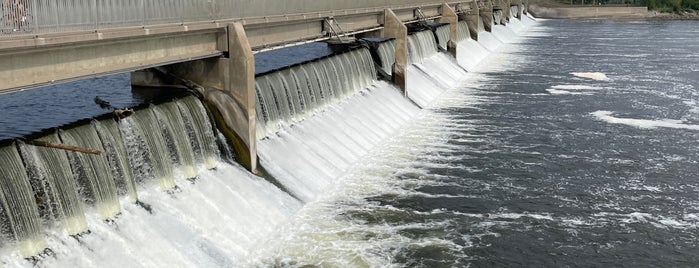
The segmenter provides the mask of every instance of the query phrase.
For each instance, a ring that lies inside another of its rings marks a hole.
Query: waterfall
[[[147,154],[147,160],[150,164],[149,167],[152,171],[152,176],[154,176],[163,190],[169,190],[175,187],[173,169],[173,165],[163,133],[164,128],[157,120],[153,112],[154,104],[151,107],[135,114],[125,119],[127,127],[128,135],[141,141],[133,143],[128,143],[127,151],[142,151]],[[151,172],[143,171],[140,174],[146,174]],[[145,144],[145,148],[140,146]]]
[[[388,41],[380,43],[378,49],[378,53],[383,71],[390,75],[392,74],[392,67],[395,61],[395,40],[388,40]]]
[[[121,211],[118,202],[116,188],[112,172],[104,155],[93,155],[75,152],[69,152],[68,154],[74,174],[78,174],[77,179],[80,193],[88,203],[94,205],[97,211],[103,219],[112,218]],[[104,151],[101,141],[96,131],[94,121],[90,124],[66,130],[60,130],[59,135],[64,144],[79,145],[89,148]]]
[[[140,185],[149,185],[148,181],[156,179],[164,190],[174,189],[176,185],[175,178],[195,178],[199,166],[210,168],[217,166],[219,154],[213,129],[205,108],[197,98],[189,96],[136,111],[134,115],[117,122],[112,119],[92,120],[84,124],[69,128],[61,128],[57,132],[29,141],[0,147],[0,164],[3,171],[0,179],[0,246],[14,245],[23,256],[32,256],[41,252],[48,246],[44,234],[56,235],[55,229],[60,228],[70,235],[78,235],[96,227],[88,220],[91,211],[96,212],[100,220],[115,220],[123,211],[119,196],[124,196],[128,204],[134,204],[141,199],[136,188]],[[47,143],[72,145],[101,151],[100,155],[42,147]]]
[[[277,134],[259,141],[258,146],[260,160],[263,166],[281,182],[295,196],[304,201],[312,201],[334,181],[342,176],[350,166],[358,161],[371,150],[386,139],[420,110],[404,98],[396,88],[382,80],[350,96],[345,101],[331,103],[322,111],[294,125],[283,125]]]
[[[257,133],[259,138],[263,138],[280,130],[282,126],[302,121],[309,115],[339,100],[344,99],[371,85],[376,78],[373,60],[368,49],[362,48],[314,61],[309,63],[262,75],[256,78],[256,90],[258,121]]]
[[[483,18],[479,16],[478,19],[478,24],[477,29],[479,33],[484,32],[486,32],[485,28],[485,24]]]
[[[178,166],[178,171],[188,178],[193,178],[196,176],[194,158],[192,147],[185,125],[185,124],[177,104],[172,102],[156,105],[153,110],[159,123],[163,128],[164,137],[166,137],[166,143],[169,150],[172,162]]]
[[[500,41],[490,32],[485,31],[484,27],[484,22],[482,17],[479,17],[479,22],[478,20],[479,26],[478,43],[479,43],[485,48],[492,52],[497,50],[502,44],[502,42]],[[496,27],[491,27],[492,30]],[[490,25],[493,26],[495,25]]]
[[[409,63],[419,63],[423,60],[437,53],[438,51],[434,36],[431,31],[420,31],[408,36],[408,53]]]
[[[128,155],[120,134],[118,124],[112,120],[94,121],[97,128],[97,131],[103,143],[107,159],[111,168],[118,194],[121,195],[128,195],[132,203],[138,200],[135,181],[132,169],[127,156]]]
[[[27,145],[20,142],[20,150],[25,163],[27,172],[35,194],[42,203],[37,205],[40,210],[40,215],[47,223],[58,220],[61,221],[67,233],[72,235],[81,233],[87,231],[87,224],[82,205],[75,182],[76,178],[72,172],[66,152],[49,148]],[[57,134],[52,134],[36,139],[40,141],[55,143],[60,143]]]
[[[481,43],[469,38],[457,44],[457,60],[458,64],[466,70],[470,72],[475,70],[476,68],[490,53],[487,49],[482,46]]]
[[[510,11],[511,17],[515,18],[518,13],[519,11],[519,6],[515,5],[511,5],[513,6],[510,6]]]
[[[189,139],[192,143],[192,147],[194,150],[194,154],[197,162],[203,164],[204,168],[209,169],[215,168],[220,159],[219,158],[220,153],[216,144],[216,135],[214,135],[214,129],[205,108],[199,100],[191,95],[178,100],[176,102],[179,108],[186,126]]]
[[[444,25],[437,27],[435,31],[439,48],[440,48],[445,51],[448,49],[448,42],[450,39],[450,25]]]
[[[518,40],[519,36],[515,33],[508,27],[504,25],[494,25],[492,29],[492,34],[496,39],[502,43],[512,43]],[[515,20],[517,19],[512,19]]]
[[[466,21],[459,21],[457,27],[457,43],[471,38],[469,27]]]
[[[526,27],[521,20],[522,19],[517,18],[513,18],[509,21],[511,22],[507,24],[507,27],[511,29],[513,33],[518,33],[520,32]]]
[[[408,40],[410,65],[406,68],[407,86],[407,96],[421,107],[425,107],[442,93],[446,90],[455,87],[463,79],[465,72],[456,62],[453,58],[443,53],[438,53],[435,38],[431,31],[422,31],[409,36]]]
[[[503,11],[501,10],[494,10],[493,13],[493,19],[494,19],[493,23],[496,25],[501,24],[501,23],[503,16]]]
[[[18,247],[22,255],[29,256],[37,254],[45,248],[46,242],[43,237],[40,225],[40,221],[35,199],[19,153],[14,145],[10,146],[0,147],[0,164],[2,168],[0,174],[0,221],[0,231],[4,231],[0,236],[0,246],[4,246],[5,241],[18,241]]]

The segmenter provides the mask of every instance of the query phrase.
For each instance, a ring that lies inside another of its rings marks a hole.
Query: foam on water
[[[572,72],[569,74],[571,74],[577,77],[586,78],[595,80],[600,81],[607,81],[611,80],[606,76],[606,74],[598,72]]]
[[[494,36],[494,34],[487,32],[479,32],[478,41],[482,46],[492,52],[497,51],[503,43],[498,39]]]
[[[248,258],[249,249],[256,248],[259,238],[267,235],[299,209],[302,204],[267,181],[249,174],[240,167],[219,162],[217,170],[200,170],[198,180],[193,184],[187,181],[178,181],[179,190],[173,194],[165,193],[153,187],[139,192],[139,200],[151,207],[151,213],[124,198],[122,202],[123,212],[112,222],[104,222],[95,213],[87,215],[91,233],[73,237],[53,229],[48,235],[48,243],[54,256],[41,259],[41,266],[52,267],[173,267],[181,266],[200,267],[221,267],[232,266]],[[18,256],[9,256],[1,260],[13,267],[32,267],[31,263]]]
[[[490,52],[480,43],[474,40],[469,38],[457,44],[457,61],[459,65],[465,69],[470,72],[475,70],[478,65],[487,57]]]
[[[376,146],[385,140],[403,124],[417,113],[418,109],[405,99],[396,88],[385,82],[378,82],[375,86],[356,94],[347,100],[331,106],[321,112],[307,118],[303,121],[291,126],[283,128],[277,135],[261,140],[258,144],[258,152],[262,165],[299,199],[306,201],[313,200],[350,167]]]
[[[494,25],[492,29],[492,33],[494,37],[502,43],[512,43],[518,40],[519,36],[509,28],[503,25]]]
[[[614,113],[610,111],[603,111],[602,110],[589,113],[594,116],[600,120],[615,124],[621,124],[646,129],[653,129],[661,127],[664,128],[685,129],[690,130],[699,130],[699,125],[685,124],[684,121],[678,120],[667,119],[655,120],[641,119],[625,118],[614,117],[613,115]]]

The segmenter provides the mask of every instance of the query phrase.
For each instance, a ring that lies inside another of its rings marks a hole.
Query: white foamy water
[[[494,25],[492,29],[492,34],[502,43],[512,43],[518,40],[519,40],[519,36],[509,28],[503,25]]]
[[[248,258],[249,250],[256,247],[259,239],[269,235],[279,225],[301,208],[302,204],[263,179],[250,174],[240,167],[219,162],[217,170],[200,170],[198,180],[193,184],[185,180],[177,181],[180,190],[170,194],[161,191],[154,186],[139,191],[139,200],[151,206],[152,213],[122,198],[122,213],[112,222],[107,223],[99,219],[94,211],[88,213],[90,232],[75,238],[67,235],[61,230],[50,230],[47,240],[54,256],[41,258],[40,266],[45,267],[221,267],[232,266]],[[1,260],[11,267],[32,267],[31,263],[16,255],[6,256]]]
[[[595,80],[600,81],[607,81],[611,80],[606,76],[606,74],[598,72],[572,72],[569,74],[571,74],[577,77],[586,78]]]
[[[592,86],[584,85],[556,85],[552,87],[545,90],[552,95],[591,95],[594,93],[589,90],[597,90],[602,88]]]
[[[478,42],[485,48],[492,52],[498,50],[503,43],[498,39],[491,33],[487,32],[479,32],[478,35]]]
[[[603,121],[610,123],[627,125],[645,129],[652,129],[661,127],[664,128],[687,129],[690,130],[699,130],[699,125],[695,125],[687,124],[680,120],[665,119],[657,120],[639,119],[614,117],[613,115],[614,113],[610,111],[597,111],[590,113],[592,115]]]
[[[480,63],[491,53],[478,42],[469,38],[457,44],[457,60],[458,64],[468,71],[470,72],[475,70]]]
[[[332,105],[320,113],[310,116],[303,121],[285,128],[274,136],[258,141],[258,152],[261,164],[298,198],[305,201],[313,200],[346,171],[377,145],[383,142],[402,125],[415,115],[420,110],[402,96],[399,90],[385,82],[378,82],[374,87],[356,94],[347,100]]]
[[[561,90],[553,88],[546,89],[546,90],[549,94],[556,95],[588,95],[592,93],[584,92],[573,92],[565,90]]]
[[[445,91],[459,85],[466,75],[466,71],[457,64],[454,58],[443,53],[438,53],[426,59],[421,63],[415,63],[409,66],[406,70],[406,78],[407,96],[421,107],[427,107],[432,101],[438,97]]]

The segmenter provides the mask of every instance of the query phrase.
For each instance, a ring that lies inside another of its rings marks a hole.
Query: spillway
[[[212,123],[206,107],[195,96],[180,96],[170,101],[154,103],[138,108],[134,115],[123,119],[105,118],[93,119],[44,132],[39,136],[4,144],[0,149],[0,231],[2,252],[11,252],[0,256],[3,266],[33,266],[34,262],[23,259],[30,256],[40,266],[74,267],[79,266],[129,267],[134,266],[234,266],[259,257],[253,254],[255,248],[261,247],[301,210],[308,204],[322,199],[327,190],[365,162],[368,155],[389,142],[445,92],[462,84],[469,70],[481,63],[493,48],[489,42],[471,39],[467,24],[460,22],[457,33],[458,60],[439,50],[448,44],[448,25],[437,27],[436,32],[420,31],[409,36],[409,60],[406,95],[390,83],[379,79],[375,66],[380,66],[388,75],[395,60],[394,42],[389,40],[379,44],[376,65],[368,48],[359,47],[301,64],[259,74],[255,79],[258,149],[259,160],[266,177],[252,175],[222,153],[218,146],[228,146]],[[100,151],[98,155],[45,147],[45,143],[73,145]]]

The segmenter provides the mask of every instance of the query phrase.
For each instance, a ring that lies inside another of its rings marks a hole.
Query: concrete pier
[[[407,28],[391,9],[386,9],[384,12],[384,27],[380,35],[385,38],[393,38],[395,41],[395,62],[392,68],[392,75],[393,83],[401,89],[405,94],[406,88],[406,72],[408,53]]]

